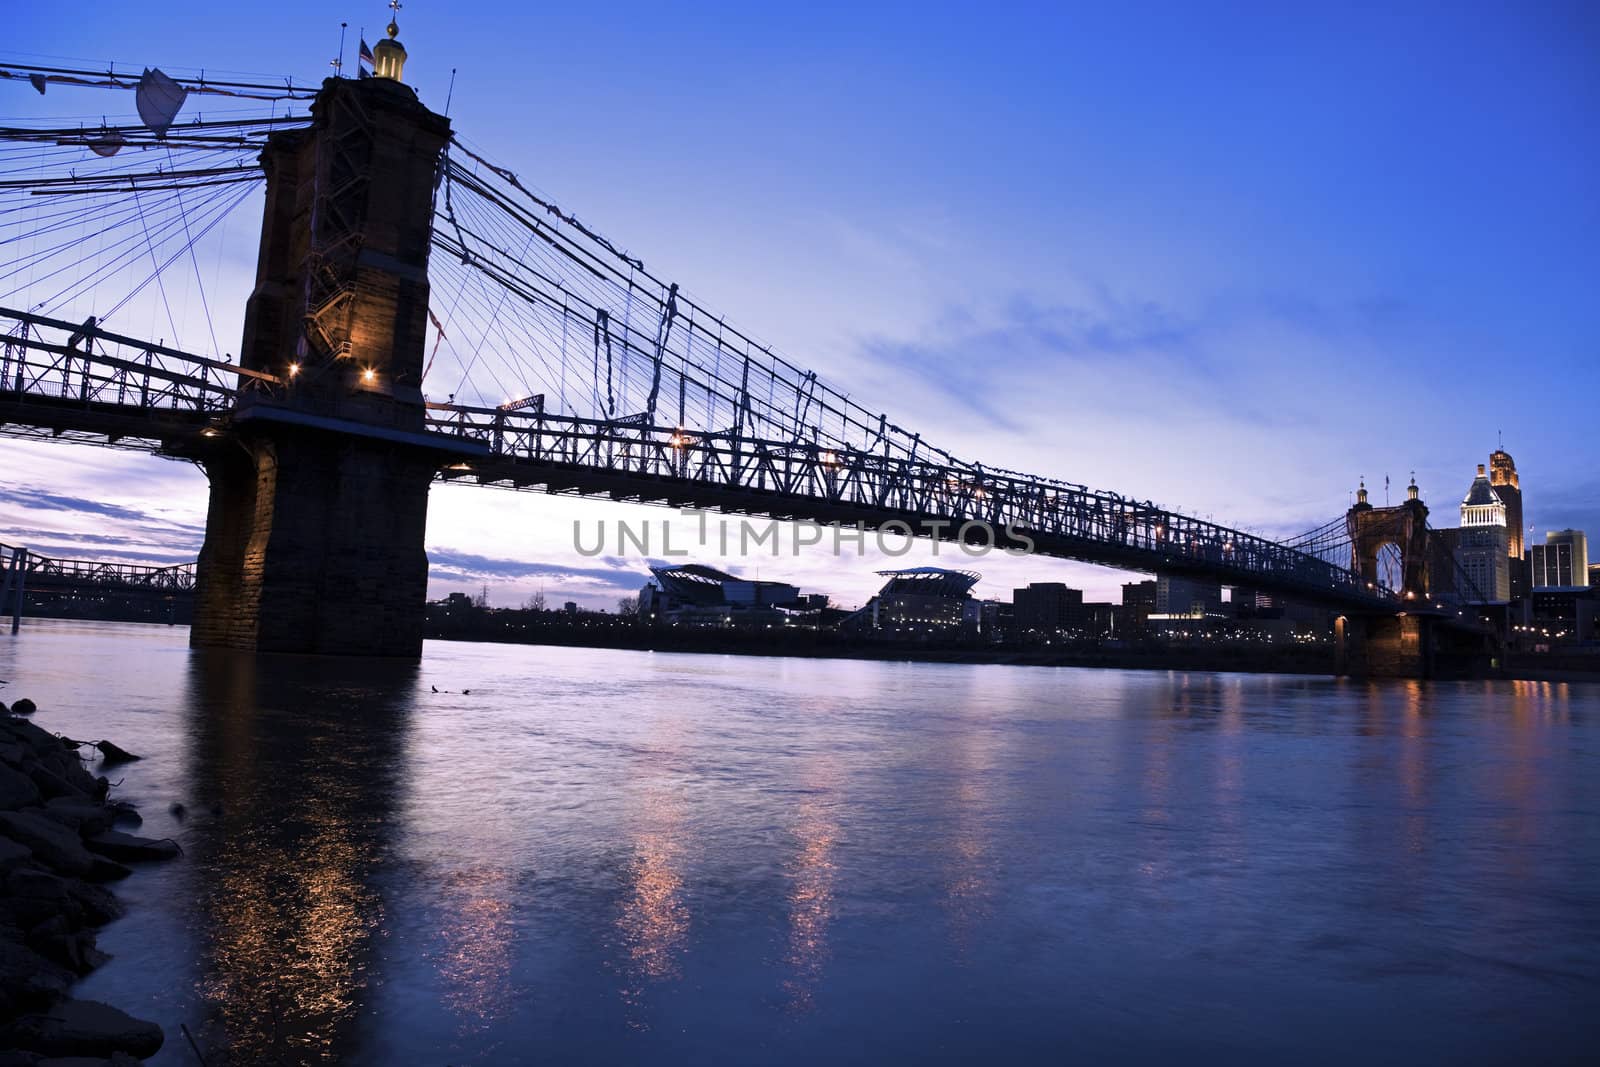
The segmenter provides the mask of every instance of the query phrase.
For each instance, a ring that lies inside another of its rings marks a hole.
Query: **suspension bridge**
[[[399,77],[405,53],[393,34],[378,46],[382,77],[329,79],[320,87],[159,76],[165,100],[218,96],[226,107],[156,129],[141,109],[141,122],[0,128],[0,335],[0,434],[139,449],[200,464],[212,483],[206,542],[197,567],[194,642],[281,651],[418,655],[427,565],[422,542],[428,485],[436,479],[899,531],[1162,574],[1196,576],[1318,603],[1359,618],[1458,614],[1455,585],[1416,556],[1385,572],[1379,550],[1407,552],[1401,536],[1370,545],[1373,524],[1351,513],[1283,542],[1107,491],[958,457],[758,340],[503,166],[424,106]],[[238,357],[221,348],[202,263],[245,203],[261,205],[260,252]],[[0,80],[146,91],[153,75],[0,64]],[[179,292],[197,295],[205,330],[192,350],[176,341],[194,315],[173,314]],[[152,343],[135,321],[171,335]]]

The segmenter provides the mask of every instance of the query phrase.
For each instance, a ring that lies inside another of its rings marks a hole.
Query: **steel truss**
[[[193,590],[195,578],[195,562],[161,567],[112,561],[97,561],[50,557],[28,551],[23,557],[27,588],[33,591],[45,591],[65,586],[128,590],[170,592],[189,592]],[[8,562],[16,558],[18,548],[0,543],[0,558]]]

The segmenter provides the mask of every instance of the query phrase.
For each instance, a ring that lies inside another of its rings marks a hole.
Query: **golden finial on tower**
[[[387,39],[379,42],[373,49],[374,76],[402,82],[402,69],[408,54],[398,40],[397,12],[402,6],[400,0],[390,0],[388,5],[392,12],[391,20],[386,30]]]

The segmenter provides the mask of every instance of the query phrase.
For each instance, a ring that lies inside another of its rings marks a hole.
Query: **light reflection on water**
[[[790,832],[794,839],[794,856],[791,862],[787,900],[788,926],[784,962],[790,973],[782,980],[790,1013],[802,1014],[814,1008],[816,988],[822,979],[828,958],[828,928],[834,917],[835,848],[841,831],[834,813],[836,778],[828,768],[816,765],[805,772],[804,792],[796,805]]]
[[[690,927],[690,915],[684,899],[682,815],[669,790],[646,786],[639,822],[624,869],[626,882],[616,923],[621,957],[615,963],[621,975],[621,998],[630,1009],[642,1008],[648,986],[680,977],[679,957],[686,945]],[[648,1025],[642,1013],[629,1010],[629,1026],[643,1028]]]
[[[370,940],[383,929],[383,901],[371,882],[384,854],[398,748],[409,716],[417,672],[413,666],[346,665],[323,659],[196,653],[191,660],[185,704],[189,708],[186,820],[195,829],[185,837],[208,962],[197,981],[201,994],[215,1009],[198,1029],[202,1038],[242,1063],[336,1061],[359,1011],[372,963]]]
[[[1600,1036],[1590,1008],[1600,997],[1600,689],[1539,683],[1361,685],[1316,679],[673,656],[603,651],[430,644],[421,667],[190,654],[179,629],[36,623],[0,640],[0,675],[41,703],[40,724],[76,736],[106,736],[149,757],[126,768],[122,793],[142,803],[147,834],[178,836],[186,855],[120,885],[133,910],[101,937],[116,958],[80,989],[163,1023],[170,1038],[157,1063],[192,1063],[176,1027],[187,1022],[212,1063],[889,1062],[1226,1059],[1230,1062],[1562,1062]]]
[[[460,1021],[459,1034],[465,1037],[485,1031],[507,1012],[513,997],[512,972],[516,954],[516,913],[523,901],[514,872],[505,867],[485,866],[453,873],[440,882],[438,917],[441,946],[433,955],[444,992],[444,1001]]]

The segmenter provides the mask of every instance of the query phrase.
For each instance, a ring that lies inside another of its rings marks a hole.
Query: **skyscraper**
[[[1522,499],[1519,479],[1513,458],[1501,447],[1489,455],[1489,481],[1500,501],[1504,504],[1508,537],[1508,556],[1521,561],[1525,552]]]
[[[1510,599],[1510,559],[1507,547],[1509,537],[1506,508],[1486,475],[1484,465],[1479,464],[1475,478],[1460,507],[1461,527],[1456,550],[1456,559],[1470,586],[1462,591],[1466,600],[1473,602],[1506,601]]]
[[[1522,500],[1519,479],[1513,458],[1501,447],[1492,452],[1489,458],[1489,477],[1491,486],[1505,507],[1509,564],[1510,597],[1519,598],[1528,595],[1529,587]]]

